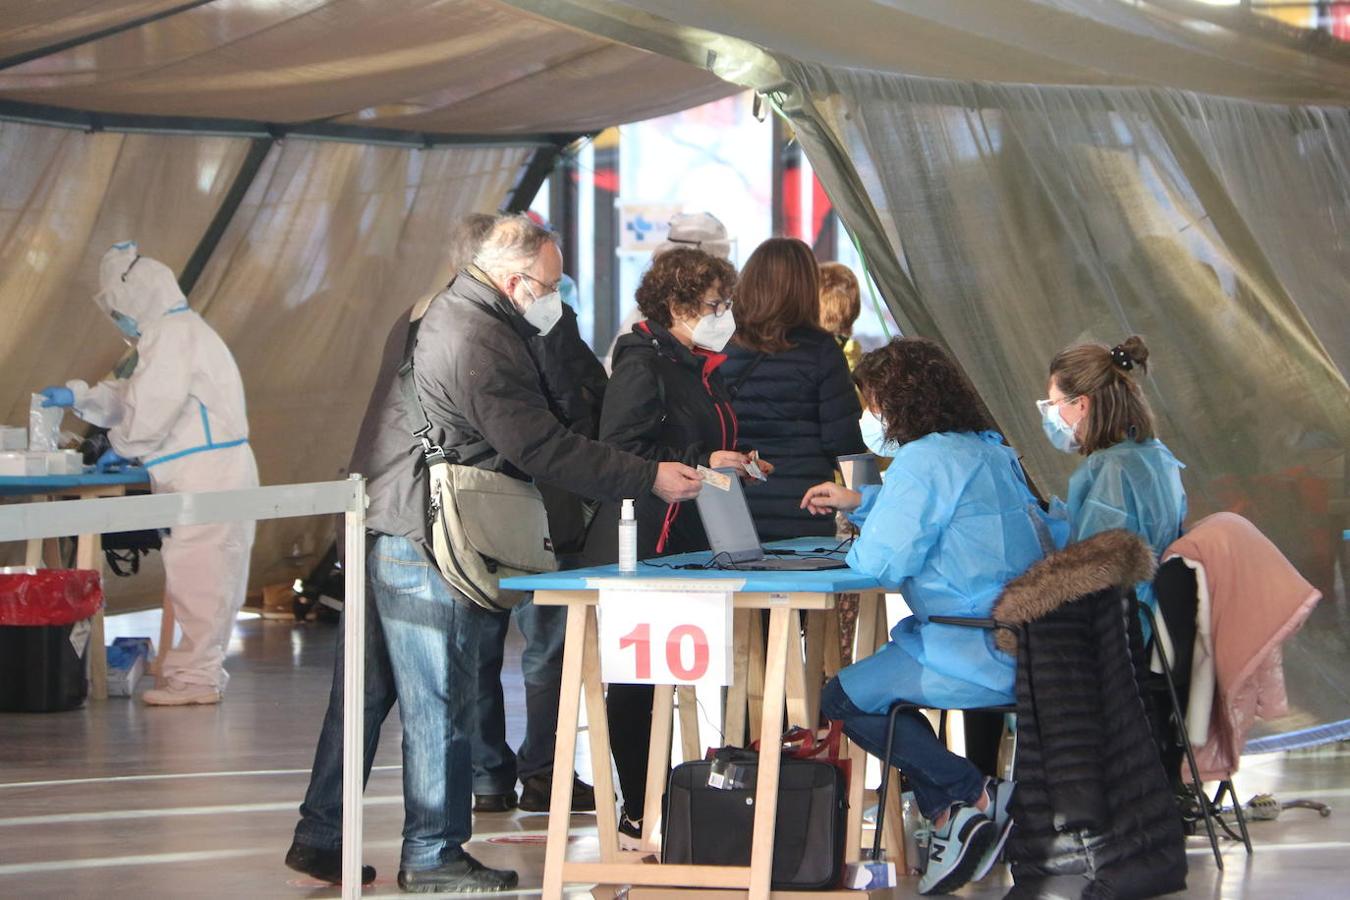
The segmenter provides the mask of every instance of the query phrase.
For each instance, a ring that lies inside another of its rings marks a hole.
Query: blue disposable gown
[[[883,713],[898,699],[944,708],[967,708],[1012,703],[1015,659],[994,647],[993,632],[928,622],[930,615],[987,617],[1005,584],[1041,557],[1049,534],[1038,527],[1045,520],[1022,475],[1016,456],[996,432],[931,434],[902,446],[888,469],[884,486],[863,488],[863,505],[850,517],[862,529],[847,558],[851,567],[875,577],[888,589],[899,589],[914,614],[897,624],[886,647],[839,672],[847,697],[866,713]]]
[[[1186,498],[1180,476],[1183,466],[1159,440],[1151,439],[1143,442],[1125,441],[1090,454],[1071,476],[1067,506],[1072,541],[1076,542],[1110,529],[1126,529],[1143,537],[1159,559],[1166,547],[1180,537],[1182,524],[1186,514]],[[1141,602],[1154,605],[1151,582],[1137,584],[1136,591]]]

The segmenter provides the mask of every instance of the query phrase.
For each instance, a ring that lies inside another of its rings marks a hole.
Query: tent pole
[[[552,172],[562,153],[562,147],[556,144],[539,147],[535,150],[503,207],[503,213],[520,213],[528,210],[545,181]]]
[[[53,44],[26,51],[4,59],[0,59],[0,70],[12,68],[35,59],[55,54],[125,32],[204,5],[212,0],[194,0],[186,3]]]
[[[233,181],[220,206],[184,267],[179,279],[179,286],[185,296],[189,296],[205,267],[255,179],[274,143],[273,138],[255,138],[251,145]]]

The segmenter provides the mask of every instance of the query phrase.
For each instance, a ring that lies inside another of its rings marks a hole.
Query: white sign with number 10
[[[601,673],[604,683],[627,683],[723,686],[729,685],[732,671],[732,605],[730,592],[612,589],[600,589],[598,610]]]

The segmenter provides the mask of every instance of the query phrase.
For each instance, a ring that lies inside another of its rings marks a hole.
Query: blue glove
[[[74,406],[75,400],[73,392],[69,388],[62,386],[50,386],[43,389],[40,393],[45,399],[42,405],[45,408],[69,408]]]
[[[133,465],[133,462],[121,456],[114,450],[108,449],[98,459],[96,465],[99,472],[108,472],[117,469],[121,469],[127,466]]]

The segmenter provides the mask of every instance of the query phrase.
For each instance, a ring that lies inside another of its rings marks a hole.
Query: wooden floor
[[[69,714],[0,715],[0,898],[190,897],[319,898],[338,896],[334,888],[305,880],[281,865],[305,787],[331,674],[334,627],[241,620],[230,651],[230,689],[221,707],[154,710],[118,697]],[[1324,898],[1350,897],[1350,744],[1300,755],[1249,757],[1237,779],[1241,798],[1272,790],[1282,799],[1305,797],[1327,801],[1336,811],[1326,820],[1307,810],[1289,810],[1277,821],[1252,824],[1256,855],[1248,860],[1240,845],[1225,846],[1226,870],[1221,876],[1201,839],[1190,843],[1190,889],[1177,897]],[[397,724],[388,722],[366,800],[366,858],[380,873],[368,896],[394,895],[402,816]],[[546,815],[515,814],[477,816],[471,852],[490,865],[517,868],[521,877],[520,896],[540,893]],[[126,634],[158,635],[157,614],[110,617],[109,637]],[[508,709],[522,708],[515,635],[506,663]],[[959,897],[1000,898],[1008,886],[1005,872],[998,871],[983,883],[965,888]],[[592,816],[577,816],[573,854],[596,856]],[[914,897],[916,879],[905,879],[894,897]],[[523,725],[516,714],[507,723],[513,741],[518,740]]]

